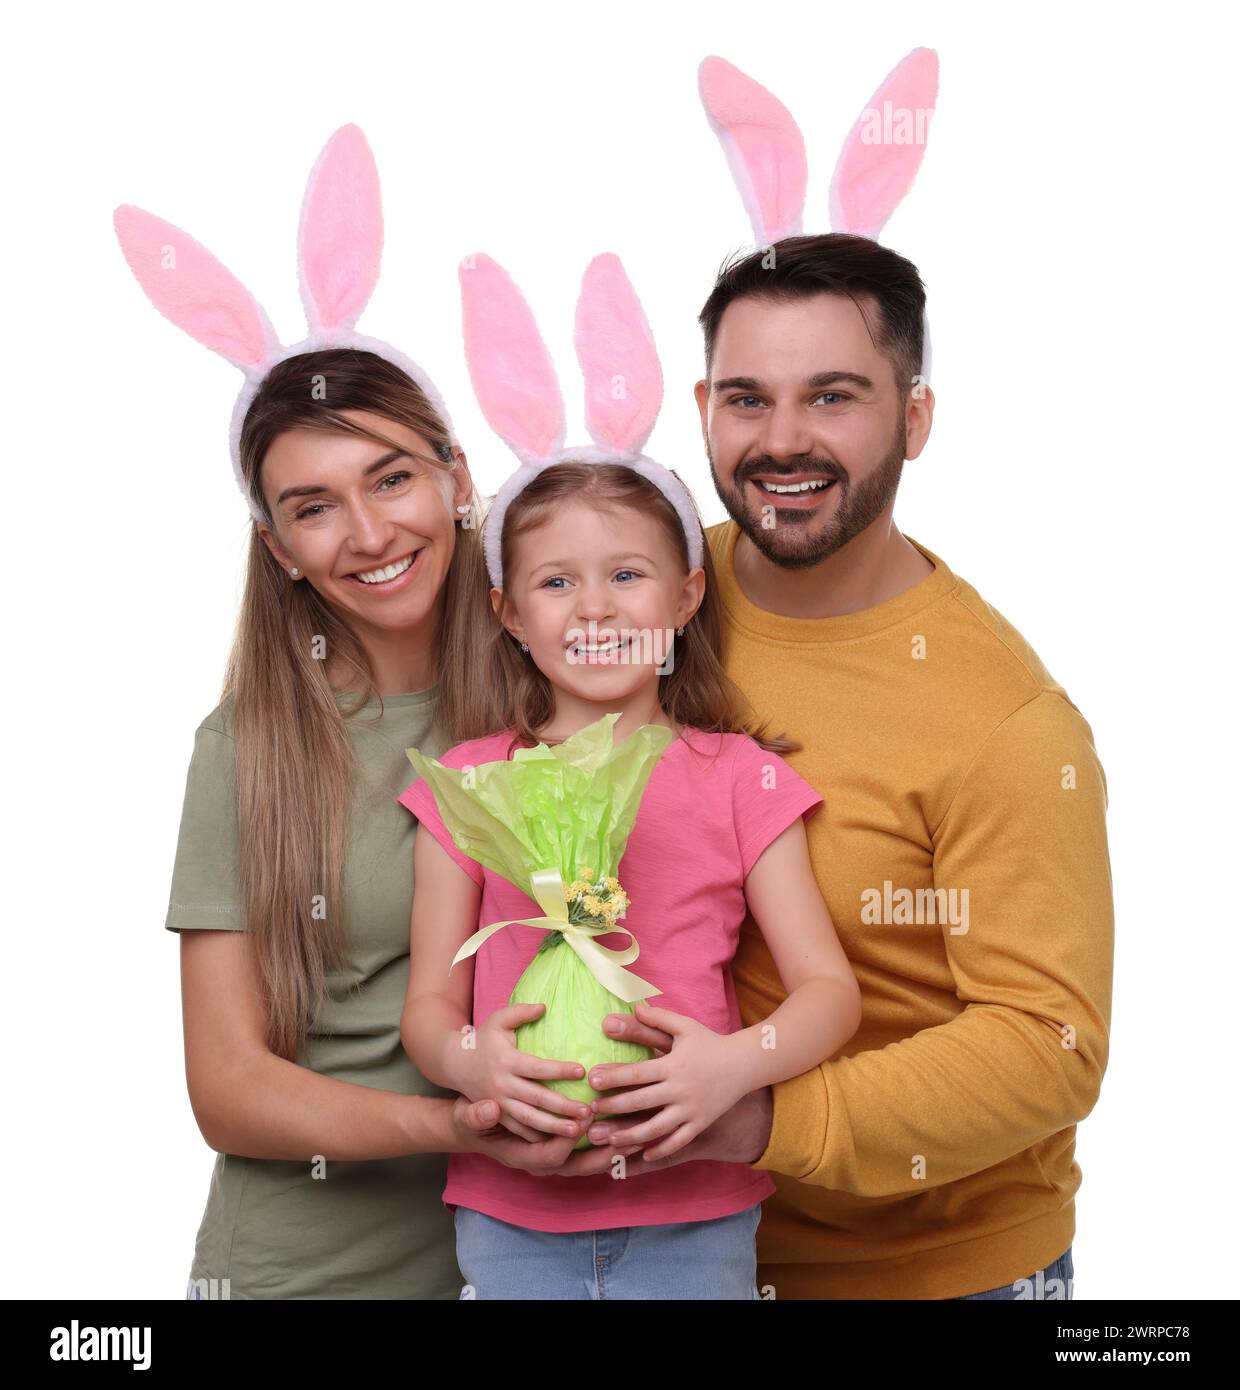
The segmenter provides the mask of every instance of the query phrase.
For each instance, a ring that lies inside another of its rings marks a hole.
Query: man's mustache
[[[737,483],[745,482],[758,473],[787,477],[800,477],[816,475],[844,482],[848,481],[848,471],[830,460],[811,458],[792,466],[776,462],[767,455],[740,465],[734,476]]]

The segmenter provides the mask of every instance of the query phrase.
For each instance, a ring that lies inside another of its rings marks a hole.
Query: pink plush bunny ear
[[[602,448],[638,454],[652,431],[663,398],[662,372],[649,326],[639,301],[618,257],[610,253],[597,256],[586,269],[576,310],[575,344],[586,387],[586,418],[591,437]]]
[[[720,140],[760,245],[765,246],[800,232],[807,185],[807,167],[803,136],[789,112],[770,92],[722,58],[710,56],[699,67],[699,91],[709,121]]]
[[[274,333],[260,306],[240,282],[201,244],[172,224],[137,207],[123,204],[114,211],[114,225],[124,256],[143,290],[159,312],[196,340],[248,373],[263,366],[277,346]]]
[[[368,301],[378,280],[383,240],[380,184],[372,152],[360,128],[352,124],[341,127],[328,141],[311,172],[303,202],[299,231],[299,257],[301,294],[312,336],[329,335],[352,328]]]
[[[909,53],[879,87],[846,140],[833,176],[830,193],[830,222],[833,229],[875,239],[912,185],[923,158],[928,127],[937,96],[939,66],[936,51],[921,47]]]
[[[462,261],[459,276],[462,296],[464,349],[474,389],[488,423],[525,462],[547,459],[563,447],[565,423],[564,406],[553,364],[527,303],[507,272],[491,258],[480,254]]]

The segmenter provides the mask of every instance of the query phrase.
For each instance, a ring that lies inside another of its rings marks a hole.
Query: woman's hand
[[[548,1175],[561,1168],[574,1148],[578,1136],[540,1136],[531,1141],[515,1136],[500,1122],[500,1106],[492,1099],[472,1101],[462,1095],[453,1104],[452,1119],[457,1138],[452,1151],[486,1154],[507,1166],[540,1175]]]
[[[670,1052],[637,1064],[607,1064],[594,1067],[587,1078],[596,1092],[625,1087],[624,1093],[605,1096],[591,1103],[597,1116],[624,1115],[657,1109],[658,1113],[624,1131],[624,1152],[643,1147],[642,1161],[654,1161],[676,1155],[746,1094],[745,1072],[731,1034],[719,1034],[689,1017],[637,1003],[634,1014],[639,1024],[662,1031],[671,1041]]]
[[[542,1081],[583,1078],[584,1070],[580,1063],[542,1059],[520,1051],[515,1044],[515,1029],[539,1016],[546,1006],[540,1003],[507,1006],[494,1011],[472,1035],[473,1050],[464,1067],[462,1091],[471,1101],[491,1100],[499,1105],[501,1125],[523,1140],[538,1144],[550,1135],[568,1137],[570,1151],[592,1116],[590,1106],[537,1083]]]

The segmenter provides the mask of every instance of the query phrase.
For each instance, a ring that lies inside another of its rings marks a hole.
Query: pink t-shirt
[[[762,853],[796,818],[822,804],[822,797],[781,758],[744,735],[711,733],[690,728],[668,746],[650,776],[617,876],[631,900],[623,924],[633,930],[642,952],[631,968],[662,991],[651,1004],[691,1017],[722,1034],[742,1028],[730,968],[747,908],[742,884]],[[443,1200],[450,1208],[461,1205],[527,1229],[567,1232],[715,1219],[743,1211],[776,1191],[768,1174],[745,1163],[694,1160],[625,1181],[605,1173],[581,1177],[539,1176],[506,1166],[484,1154],[451,1154]],[[478,925],[543,914],[536,901],[456,848],[426,782],[419,778],[398,797],[482,890]],[[546,934],[521,924],[495,932],[474,956],[473,1022],[479,1024],[504,1005]],[[446,767],[459,768],[510,758],[514,742],[512,731],[458,744],[439,759]],[[607,945],[628,944],[617,937],[605,939]]]

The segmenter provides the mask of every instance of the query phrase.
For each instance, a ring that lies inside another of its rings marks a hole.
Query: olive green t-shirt
[[[327,1162],[316,1178],[310,1163],[218,1154],[191,1269],[191,1279],[227,1279],[233,1299],[458,1299],[463,1282],[457,1265],[452,1215],[442,1202],[448,1156],[432,1153],[357,1162]],[[408,977],[415,820],[394,798],[417,777],[404,752],[414,746],[435,757],[448,747],[434,719],[437,695],[433,690],[384,697],[381,721],[372,723],[380,704],[372,699],[348,723],[362,773],[353,802],[342,886],[350,966],[346,975],[332,974],[320,1021],[297,1060],[301,1065],[348,1082],[411,1095],[452,1096],[420,1075],[401,1047],[400,1024]],[[244,930],[237,898],[235,772],[229,701],[211,713],[198,728],[187,780],[166,928],[176,932],[191,929]]]

